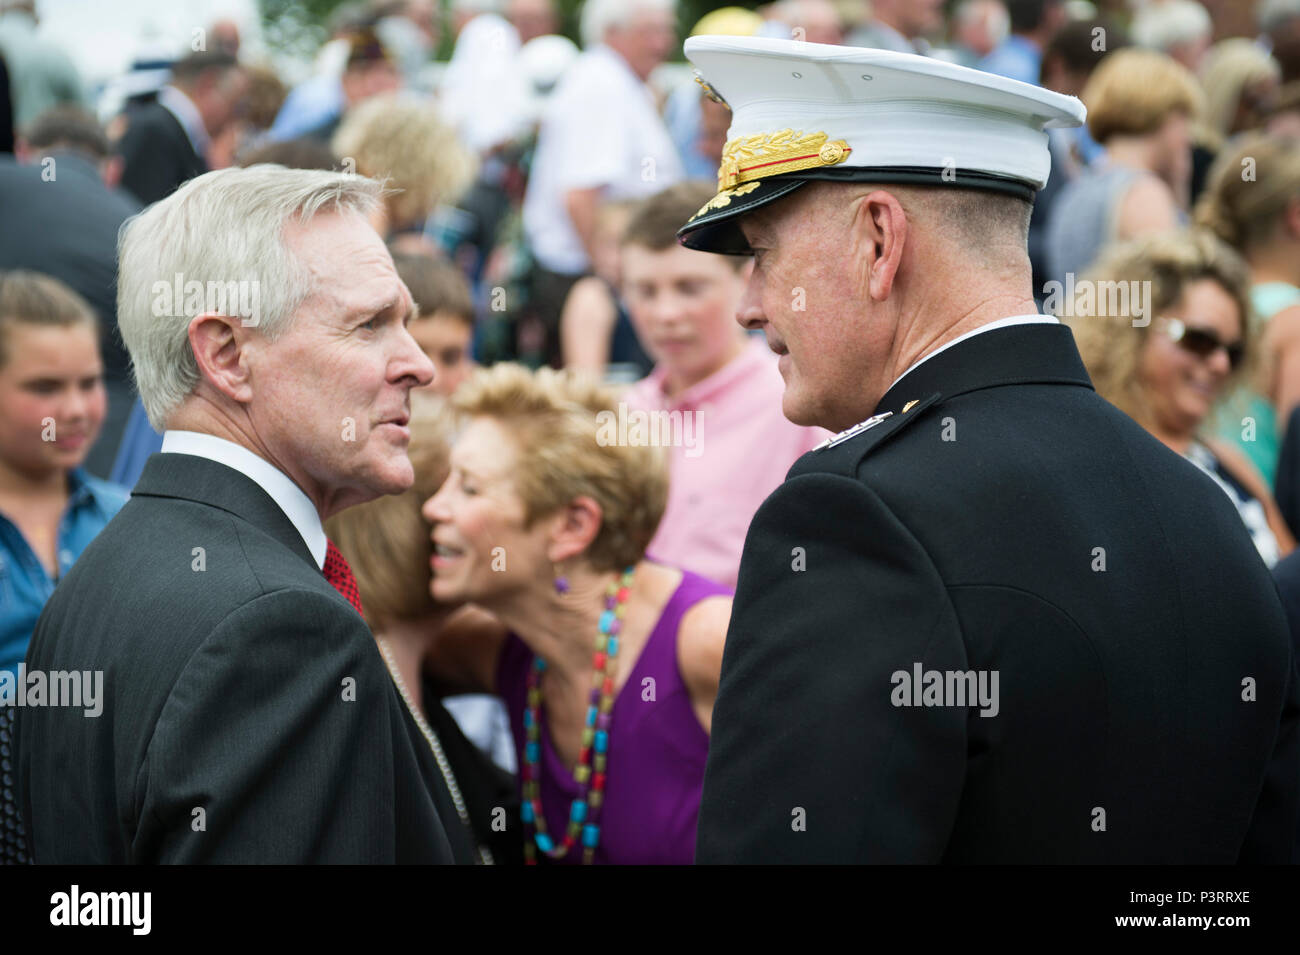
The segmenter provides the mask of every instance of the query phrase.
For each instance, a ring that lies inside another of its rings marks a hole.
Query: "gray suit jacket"
[[[129,503],[89,546],[54,592],[36,628],[26,660],[28,671],[103,671],[103,714],[93,718],[77,707],[25,707],[17,711],[16,736],[19,802],[37,863],[260,862],[452,862],[452,846],[438,816],[444,793],[427,747],[404,709],[365,622],[322,576],[299,533],[269,495],[244,474],[204,458],[172,453],[151,457]]]

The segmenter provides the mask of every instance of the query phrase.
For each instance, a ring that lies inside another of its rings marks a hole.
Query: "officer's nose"
[[[745,289],[738,306],[736,316],[737,322],[743,327],[749,330],[759,330],[766,324],[767,320],[761,305],[761,281],[758,277],[756,269],[751,271],[746,284]]]

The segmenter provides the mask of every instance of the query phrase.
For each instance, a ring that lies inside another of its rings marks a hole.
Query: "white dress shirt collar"
[[[166,430],[163,436],[162,453],[180,453],[205,458],[227,466],[247,476],[261,487],[281,509],[299,532],[319,567],[323,569],[327,548],[327,540],[319,515],[307,495],[286,475],[257,454],[233,442],[208,434],[182,430]]]
[[[157,95],[157,102],[174,115],[189,139],[196,154],[206,162],[207,158],[206,152],[210,141],[203,119],[196,105],[180,90],[169,84],[162,86]]]
[[[1000,328],[1016,325],[1039,324],[1059,324],[1058,318],[1038,314],[1007,317],[992,321],[959,336],[934,349],[911,365],[886,389],[886,393],[905,377],[923,363],[945,350],[976,335]]]

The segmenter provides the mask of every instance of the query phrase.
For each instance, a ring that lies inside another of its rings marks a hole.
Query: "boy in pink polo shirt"
[[[784,383],[775,358],[763,339],[749,336],[735,320],[750,270],[750,259],[689,250],[678,244],[675,231],[715,195],[711,184],[686,181],[645,200],[633,213],[621,242],[623,297],[642,345],[657,362],[652,372],[625,393],[632,435],[639,426],[649,438],[669,445],[670,481],[667,509],[647,555],[735,588],[745,533],[758,506],[783,480],[793,461],[828,437],[826,430],[792,425],[781,412]]]

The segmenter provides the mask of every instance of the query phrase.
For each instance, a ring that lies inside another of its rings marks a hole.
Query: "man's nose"
[[[408,330],[402,328],[402,351],[397,369],[397,377],[412,376],[416,381],[416,385],[422,387],[430,384],[434,379],[436,371],[434,363],[420,347]]]
[[[745,289],[737,308],[736,319],[741,326],[749,330],[759,330],[766,324],[766,318],[762,310],[759,283],[752,273],[746,284]]]

